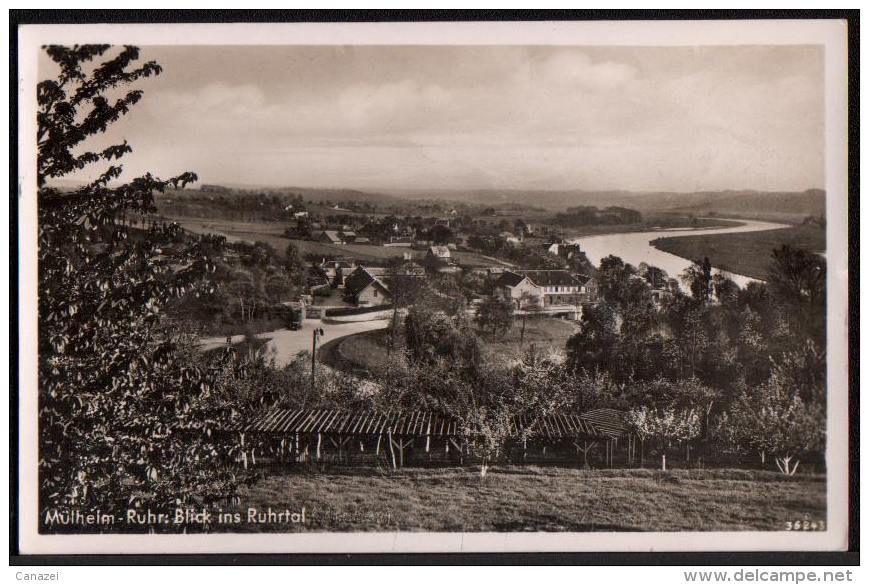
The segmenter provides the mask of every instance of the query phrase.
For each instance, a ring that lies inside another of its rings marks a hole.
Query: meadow
[[[788,477],[770,471],[723,469],[684,469],[664,472],[650,469],[580,469],[559,467],[503,465],[491,467],[484,480],[473,468],[406,468],[393,472],[369,468],[340,467],[311,470],[275,466],[258,482],[244,491],[238,509],[243,512],[248,508],[298,511],[305,507],[306,523],[239,524],[230,529],[234,531],[686,531],[785,531],[788,521],[805,520],[825,522],[825,475],[806,474]]]
[[[567,340],[579,329],[575,322],[545,317],[529,318],[526,323],[524,339],[524,343],[520,344],[521,319],[517,316],[510,330],[493,336],[488,333],[481,335],[483,351],[486,355],[506,357],[518,356],[533,346],[537,351],[564,350]],[[320,350],[320,359],[334,367],[350,371],[381,371],[388,365],[387,334],[385,329],[352,335],[323,345]]]
[[[771,262],[771,251],[784,244],[809,250],[813,252],[824,252],[826,248],[825,229],[814,226],[795,226],[776,230],[753,232],[660,238],[652,241],[652,245],[661,250],[688,259],[700,259],[707,256],[713,265],[723,270],[759,279],[766,280]]]
[[[192,233],[205,234],[209,233],[223,235],[231,242],[241,241],[254,242],[258,241],[271,244],[281,255],[289,243],[294,244],[303,256],[308,255],[325,257],[348,256],[360,262],[376,265],[385,263],[389,258],[400,257],[409,251],[416,260],[421,260],[425,257],[427,250],[423,250],[365,244],[355,244],[337,245],[313,241],[287,238],[284,234],[286,227],[285,222],[249,221],[218,219],[207,219],[178,216],[168,218]],[[462,265],[472,267],[484,267],[500,264],[506,266],[505,262],[468,251],[457,251],[452,254]]]

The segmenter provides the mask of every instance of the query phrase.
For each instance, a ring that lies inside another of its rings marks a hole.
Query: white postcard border
[[[768,551],[847,550],[848,519],[848,329],[847,22],[838,20],[712,20],[706,21],[360,23],[104,24],[22,26],[19,32],[19,219],[19,545],[22,554],[195,553],[503,552],[628,551]],[[351,45],[606,45],[617,46],[792,45],[818,44],[825,46],[825,69],[828,302],[828,390],[827,483],[828,531],[824,532],[540,533],[333,533],[158,535],[40,535],[37,531],[37,322],[35,138],[35,98],[37,49],[45,43],[96,43],[148,45]]]

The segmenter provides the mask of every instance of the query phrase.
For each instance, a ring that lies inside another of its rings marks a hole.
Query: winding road
[[[301,329],[297,330],[281,329],[257,334],[256,338],[269,340],[265,348],[267,352],[274,351],[277,366],[283,366],[289,363],[302,351],[312,351],[312,331],[317,328],[322,328],[324,332],[317,345],[358,333],[386,328],[390,321],[386,319],[360,322],[336,323],[325,323],[319,319],[306,319]],[[226,344],[226,337],[211,337],[201,339],[201,347],[205,350],[215,349]],[[234,335],[231,343],[239,343],[244,340],[244,335]]]

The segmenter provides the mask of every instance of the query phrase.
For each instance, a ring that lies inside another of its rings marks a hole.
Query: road
[[[312,333],[315,328],[323,328],[324,334],[318,342],[318,346],[323,343],[358,333],[386,328],[390,321],[387,319],[372,321],[341,323],[324,323],[319,319],[306,319],[301,329],[294,331],[283,329],[257,334],[256,338],[269,340],[266,346],[266,351],[274,351],[276,363],[279,367],[288,364],[302,351],[310,351],[312,347]],[[205,350],[215,349],[226,344],[226,337],[212,337],[200,339],[200,346]],[[243,342],[244,335],[236,335],[232,337],[232,344]]]

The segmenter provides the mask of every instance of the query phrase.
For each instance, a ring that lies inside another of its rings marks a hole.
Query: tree
[[[448,226],[440,224],[437,224],[430,229],[429,232],[430,237],[433,243],[437,245],[445,245],[451,241],[454,237],[453,231]]]
[[[580,320],[580,331],[571,337],[567,343],[568,362],[573,370],[578,372],[584,370],[591,373],[598,369],[614,373],[618,366],[616,358],[620,340],[619,327],[617,315],[611,306],[606,303],[599,303],[585,309]]]
[[[306,265],[296,245],[291,243],[287,245],[284,254],[284,260],[283,265],[292,284],[304,290],[306,283]]]
[[[662,470],[666,470],[666,456],[667,450],[673,442],[680,442],[686,444],[700,434],[701,420],[699,412],[695,409],[678,409],[671,406],[660,409],[644,406],[630,410],[625,417],[628,424],[644,443],[646,439],[652,439],[658,442],[661,450],[662,462]]]
[[[490,328],[494,336],[499,330],[506,331],[511,327],[513,318],[513,305],[509,302],[492,296],[485,299],[479,306],[475,319],[478,325],[485,330],[486,328]]]
[[[789,385],[786,378],[774,372],[768,382],[754,389],[745,387],[727,412],[723,414],[720,424],[723,434],[731,444],[739,448],[750,448],[760,453],[762,462],[765,462],[767,453],[773,455],[779,470],[786,475],[793,475],[798,469],[800,455],[812,452],[820,452],[823,448],[825,432],[825,409],[822,401],[806,401],[800,396],[799,389]]]
[[[282,273],[276,273],[267,276],[265,281],[264,290],[268,301],[272,304],[279,304],[288,300],[295,290],[287,275]]]
[[[628,292],[637,270],[631,265],[624,262],[621,258],[611,255],[601,260],[598,270],[599,293],[604,301],[614,306],[619,306],[627,301],[629,296]]]
[[[713,292],[712,285],[712,268],[708,257],[704,257],[703,262],[693,262],[681,275],[682,280],[687,284],[693,298],[703,303],[708,302]]]
[[[712,278],[712,291],[716,299],[723,304],[735,304],[738,299],[740,288],[732,279],[718,271]]]
[[[443,312],[435,312],[426,307],[413,306],[408,313],[405,322],[405,340],[409,356],[414,361],[430,365],[442,359],[457,369],[467,368],[474,369],[480,358],[480,341],[467,325],[457,318],[451,318]]]
[[[45,50],[59,71],[57,77],[40,82],[37,88],[39,263],[39,495],[41,507],[71,507],[84,511],[146,507],[155,512],[192,504],[209,505],[233,497],[243,477],[233,465],[238,452],[236,444],[219,439],[218,430],[239,422],[240,412],[228,405],[226,393],[214,382],[211,371],[198,360],[188,339],[161,325],[160,312],[170,299],[212,288],[206,277],[214,268],[200,241],[179,246],[166,256],[159,246],[161,234],[129,228],[125,218],[155,212],[154,192],[185,185],[197,178],[191,172],[163,181],[149,174],[113,187],[110,182],[121,177],[122,167],[112,163],[95,180],[68,193],[49,186],[49,179],[63,177],[100,161],[112,162],[132,151],[126,142],[95,151],[87,150],[85,140],[106,130],[143,97],[140,89],[111,100],[108,96],[138,80],[161,73],[155,61],[136,66],[140,50],[129,46],[114,51],[107,45],[84,45],[71,47],[49,46]],[[106,55],[106,61],[92,66],[94,60]]]
[[[520,348],[524,347],[524,342],[527,320],[529,313],[539,313],[542,309],[540,296],[527,291],[524,291],[518,300],[518,304],[521,312]]]
[[[802,249],[783,245],[772,253],[772,262],[768,278],[768,285],[773,295],[788,307],[793,327],[797,330],[811,336],[816,342],[823,342],[825,337],[826,301],[826,263],[823,257],[810,253]]]

